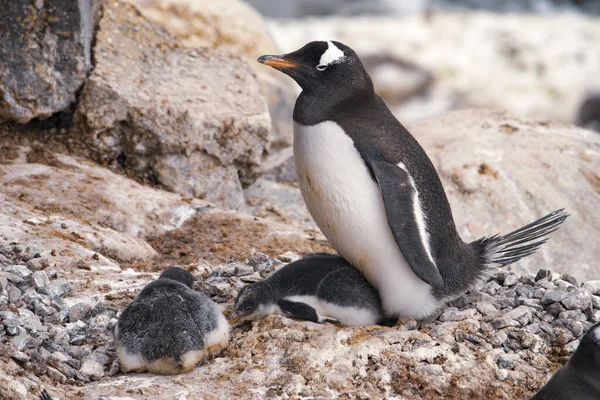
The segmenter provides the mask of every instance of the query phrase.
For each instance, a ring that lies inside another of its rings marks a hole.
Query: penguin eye
[[[317,65],[316,68],[317,70],[321,71],[325,70],[328,66],[329,65]]]
[[[244,313],[250,313],[252,311],[252,307],[250,306],[248,306],[244,308]]]

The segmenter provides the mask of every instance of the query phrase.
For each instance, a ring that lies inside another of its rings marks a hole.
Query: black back
[[[194,284],[194,279],[191,273],[181,268],[171,266],[167,268],[160,274],[159,279],[170,279],[181,283],[185,285],[190,288],[193,288]]]

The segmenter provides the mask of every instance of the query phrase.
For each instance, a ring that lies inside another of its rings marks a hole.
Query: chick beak
[[[230,325],[234,325],[244,316],[240,314],[241,315],[236,315],[230,318],[228,321]]]
[[[294,68],[298,67],[298,64],[292,62],[284,59],[284,56],[280,55],[263,55],[257,59],[258,62],[276,69],[290,68]]]

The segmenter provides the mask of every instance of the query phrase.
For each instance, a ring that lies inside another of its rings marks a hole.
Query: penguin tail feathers
[[[483,265],[489,267],[501,267],[515,262],[523,258],[536,252],[538,248],[548,241],[548,235],[557,230],[560,226],[569,216],[563,209],[559,209],[541,218],[505,235],[498,235],[482,238],[474,243],[476,247],[480,249],[481,260]]]

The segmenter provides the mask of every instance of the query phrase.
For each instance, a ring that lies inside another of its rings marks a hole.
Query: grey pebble
[[[554,303],[560,302],[567,297],[567,292],[564,290],[554,289],[556,290],[550,290],[546,291],[541,299],[541,304],[544,305],[548,305]]]

